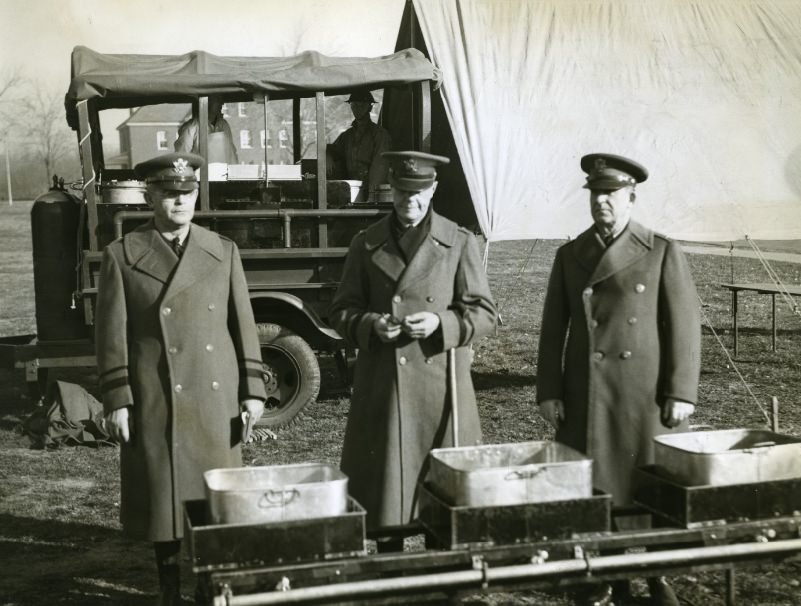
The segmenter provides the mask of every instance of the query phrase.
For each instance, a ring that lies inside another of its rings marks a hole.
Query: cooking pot
[[[124,181],[112,181],[102,184],[101,188],[102,194],[102,202],[110,204],[146,204],[144,195],[146,188],[144,181],[132,180],[126,180]]]

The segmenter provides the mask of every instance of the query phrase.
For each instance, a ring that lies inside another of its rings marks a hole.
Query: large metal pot
[[[102,202],[110,204],[146,204],[144,195],[146,187],[144,181],[132,180],[126,180],[124,181],[112,181],[102,184],[101,188],[102,196]]]
[[[560,443],[544,441],[436,449],[430,451],[430,482],[435,492],[452,506],[484,507],[513,505],[585,498],[592,497],[592,459]]]
[[[782,480],[801,477],[801,438],[760,429],[730,429],[658,435],[654,439],[654,463],[666,471],[671,477],[687,486],[712,485],[725,485]]]
[[[323,463],[303,463],[287,465],[215,469],[203,472],[211,522],[215,524],[240,524],[282,522],[292,520],[336,516],[345,514],[347,510],[347,477],[336,467]]]

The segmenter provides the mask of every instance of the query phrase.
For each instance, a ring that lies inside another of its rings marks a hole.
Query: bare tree
[[[19,67],[7,70],[0,74],[0,140],[5,140],[8,136],[11,123],[11,108],[13,101],[11,95],[15,89],[22,83],[22,79]]]
[[[55,170],[56,164],[71,149],[73,136],[66,124],[63,95],[55,92],[45,90],[39,83],[34,83],[29,94],[23,96],[14,106],[14,115],[10,118],[18,131],[18,136],[22,136],[21,144],[29,150],[37,160],[41,162],[49,181]]]

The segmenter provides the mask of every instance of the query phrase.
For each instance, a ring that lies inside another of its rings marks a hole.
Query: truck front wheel
[[[265,373],[265,385],[267,393],[267,400],[264,414],[258,425],[277,428],[289,425],[308,404],[316,399],[320,386],[320,368],[314,352],[305,340],[293,332],[279,325],[268,323],[259,323],[257,327]]]

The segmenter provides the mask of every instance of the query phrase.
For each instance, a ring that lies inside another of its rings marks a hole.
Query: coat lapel
[[[218,235],[194,224],[190,227],[190,232],[183,255],[168,286],[164,296],[165,301],[194,284],[215,269],[223,259],[223,251],[222,244]]]
[[[430,232],[420,246],[400,279],[397,290],[400,291],[423,279],[431,273],[444,256],[447,249],[454,245],[457,225],[445,219],[432,211]]]
[[[576,239],[573,245],[573,248],[576,259],[588,274],[592,274],[597,267],[602,256],[604,255],[606,248],[594,227],[590,227],[589,229],[581,233]]]
[[[169,280],[178,261],[167,244],[155,228],[154,223],[152,221],[124,236],[123,245],[127,259],[133,268],[146,274],[166,284]]]
[[[372,255],[372,262],[394,282],[398,281],[406,268],[402,254],[390,233],[389,221],[392,219],[390,214],[368,227],[365,233],[365,246],[368,251],[375,251]]]
[[[653,246],[653,232],[634,221],[630,221],[628,226],[623,232],[606,250],[598,262],[590,278],[590,285],[600,282],[628,266],[649,252]]]

